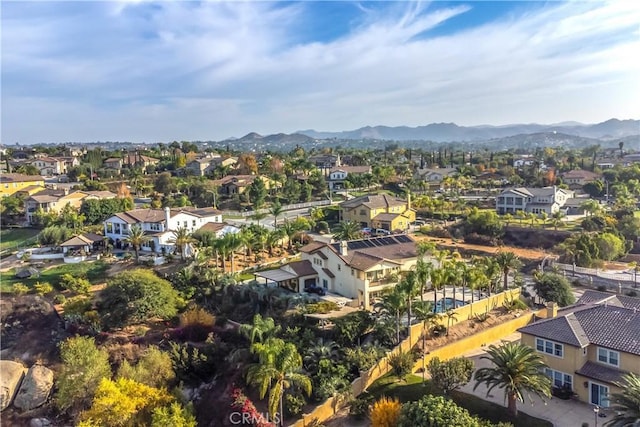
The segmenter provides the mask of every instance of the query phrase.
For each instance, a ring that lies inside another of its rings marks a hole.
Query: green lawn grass
[[[457,391],[455,391],[450,396],[458,405],[465,408],[472,414],[495,423],[500,422],[510,422],[517,427],[553,427],[553,424],[547,421],[536,418],[520,412],[517,418],[510,417],[505,407],[484,400],[478,397]],[[398,381],[396,377],[389,374],[382,377],[370,386],[368,392],[377,398],[383,396],[394,397],[403,403],[418,400],[424,395],[433,394],[440,394],[427,379],[423,386],[421,377],[416,375],[410,375],[406,377],[406,381]]]
[[[11,293],[14,283],[22,283],[30,287],[37,282],[47,282],[55,287],[59,284],[60,278],[63,274],[70,274],[75,277],[86,277],[93,285],[104,280],[106,271],[109,265],[103,261],[88,262],[87,261],[77,264],[62,264],[43,270],[38,278],[31,277],[26,279],[21,279],[15,278],[16,269],[2,273],[0,280],[0,291],[4,293]]]
[[[17,248],[18,246],[23,247],[34,242],[37,235],[40,230],[31,228],[16,228],[12,229],[0,230],[0,252],[7,250],[12,250]]]

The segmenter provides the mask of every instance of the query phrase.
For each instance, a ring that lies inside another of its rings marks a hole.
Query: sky
[[[309,129],[321,131],[353,130],[367,125],[416,126],[444,122],[467,126],[524,123],[548,124],[569,121],[596,123],[612,118],[640,119],[640,2],[618,0],[609,2],[447,1],[423,2],[395,1],[360,2],[337,1],[268,2],[264,1],[161,1],[131,0],[115,2],[6,0],[1,3],[1,142],[7,144],[109,141],[153,142],[221,140],[256,132],[263,135]]]

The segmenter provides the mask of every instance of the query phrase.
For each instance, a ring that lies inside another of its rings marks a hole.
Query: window
[[[338,271],[341,271],[341,266],[339,263],[337,266]]]
[[[183,228],[187,228],[188,224],[188,221],[184,221],[183,224]]]
[[[360,215],[362,216],[366,216],[366,210],[362,209],[360,211]]]
[[[109,233],[113,233],[113,223],[109,222],[107,223],[106,224],[106,232]]]
[[[552,341],[545,340],[540,338],[536,338],[536,351],[540,352],[555,356],[561,358],[563,357],[563,345]]]
[[[195,218],[192,222],[192,226],[195,227],[196,227],[196,222]]]
[[[619,367],[619,352],[615,351],[604,348],[598,348],[598,361],[602,363],[608,364],[614,366]]]
[[[323,284],[323,288],[327,289],[328,287],[328,281],[325,279],[323,279],[322,284]]]
[[[550,378],[552,382],[552,386],[560,388],[564,387],[572,389],[572,376],[563,372],[554,370],[553,369],[545,368],[544,373]]]
[[[355,269],[351,268],[351,275],[354,276],[355,275],[354,270]]]

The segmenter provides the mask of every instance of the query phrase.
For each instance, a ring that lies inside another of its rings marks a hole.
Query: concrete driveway
[[[571,400],[564,400],[553,397],[545,402],[534,394],[532,397],[533,404],[531,404],[527,397],[524,403],[518,402],[518,410],[532,416],[550,421],[557,427],[580,427],[584,423],[588,423],[589,427],[601,426],[612,417],[611,411],[601,410],[606,417],[599,417],[596,425],[595,420],[595,414],[591,405]],[[506,407],[506,403],[502,389],[494,388],[491,395],[487,396],[487,386],[481,385],[473,392],[473,388],[475,381],[473,380],[459,390],[479,397]],[[481,358],[485,353],[483,349],[478,349],[463,355],[474,361],[476,368],[489,366],[490,362]],[[516,333],[506,337],[505,341],[514,341],[519,340],[520,334]],[[500,345],[500,341],[492,344]]]

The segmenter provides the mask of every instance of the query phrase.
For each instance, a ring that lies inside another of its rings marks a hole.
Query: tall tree
[[[344,221],[339,223],[335,230],[333,235],[334,239],[339,240],[354,240],[358,239],[362,237],[362,233],[360,225],[354,221]]]
[[[619,393],[614,393],[611,397],[612,408],[615,414],[613,419],[605,423],[605,427],[632,427],[640,425],[640,376],[635,373],[624,374],[621,382],[616,384],[623,390]]]
[[[544,372],[545,365],[541,357],[530,347],[518,342],[510,342],[499,347],[492,345],[488,348],[487,355],[480,357],[489,361],[492,366],[479,368],[474,375],[475,382],[474,391],[481,384],[488,386],[487,395],[496,387],[503,389],[507,400],[509,413],[513,416],[517,416],[517,401],[524,402],[525,393],[531,401],[531,392],[543,398],[551,396],[551,382],[549,378]]]
[[[124,240],[124,241],[132,246],[134,250],[136,263],[139,263],[139,252],[142,245],[146,242],[150,240],[150,238],[144,234],[143,229],[137,225],[132,225],[129,234]]]
[[[311,381],[308,377],[301,373],[302,359],[293,343],[285,343],[282,339],[272,338],[263,343],[254,344],[254,352],[259,356],[259,362],[250,366],[247,375],[247,383],[252,384],[258,388],[260,399],[264,398],[269,393],[268,408],[270,415],[275,419],[276,413],[280,414],[280,425],[284,426],[283,413],[283,398],[285,391],[294,385],[299,386],[309,397],[312,388]]]
[[[393,318],[395,320],[396,330],[396,344],[400,344],[400,335],[401,317],[405,312],[407,308],[406,303],[406,296],[402,289],[396,287],[391,290],[386,292],[380,299],[379,301],[374,304],[374,309],[379,315]]]
[[[502,271],[503,277],[503,289],[504,291],[508,290],[508,278],[509,274],[512,270],[516,270],[522,266],[522,264],[518,257],[512,252],[500,251],[495,258],[496,262]]]
[[[257,342],[262,342],[276,334],[280,329],[280,327],[276,325],[274,319],[270,317],[263,318],[259,313],[254,316],[251,324],[241,324],[239,330],[240,334],[248,338],[252,347]]]
[[[188,245],[196,241],[191,234],[188,229],[183,227],[179,227],[178,229],[172,231],[173,236],[168,241],[168,243],[174,244],[181,257],[183,261],[186,259],[186,254]]]
[[[283,213],[283,208],[279,201],[277,201],[272,204],[270,211],[270,213],[274,218],[274,228],[278,228],[277,220],[279,216]]]

